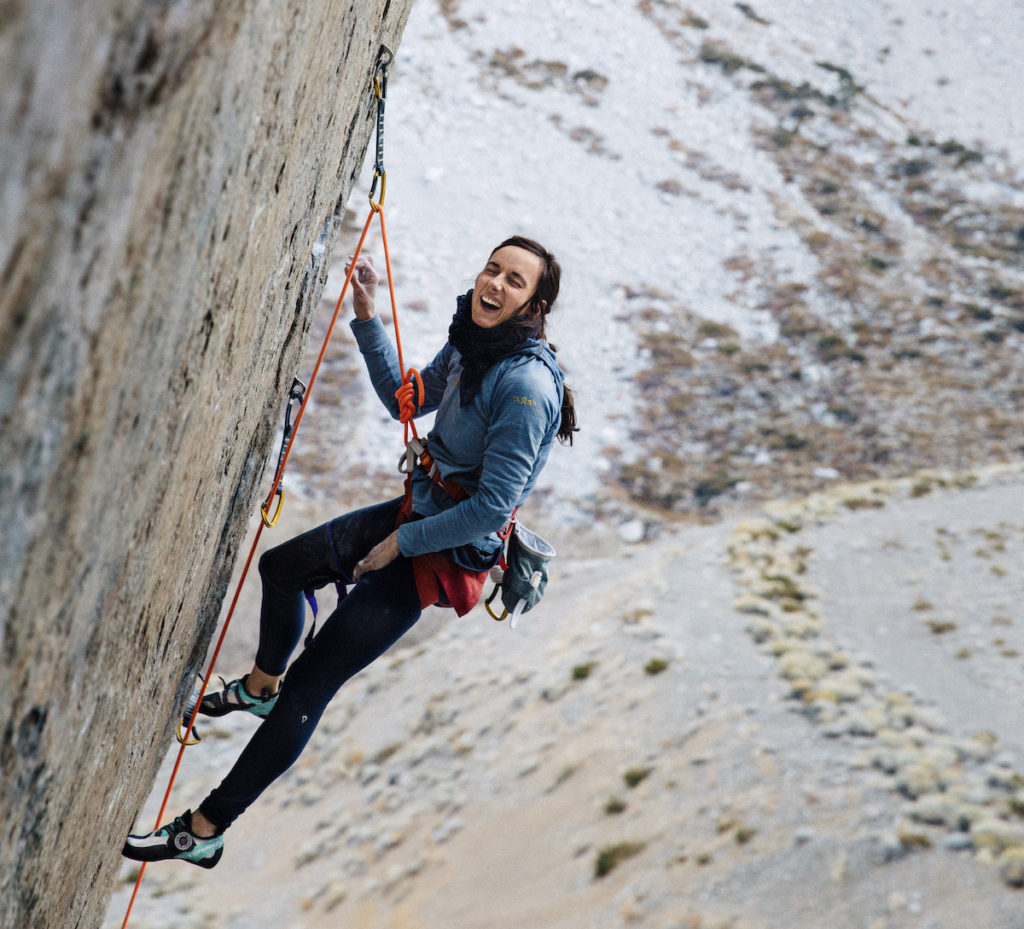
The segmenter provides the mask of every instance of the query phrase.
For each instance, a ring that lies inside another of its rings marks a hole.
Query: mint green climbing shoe
[[[136,861],[147,862],[176,859],[187,861],[205,869],[212,869],[222,857],[224,839],[222,834],[207,838],[196,836],[191,832],[192,811],[188,810],[173,821],[146,835],[128,835],[122,850],[123,856]]]
[[[247,676],[227,683],[220,677],[223,688],[216,692],[207,692],[204,696],[199,708],[199,713],[206,716],[219,717],[235,711],[248,712],[261,718],[265,718],[276,704],[278,693],[271,694],[269,690],[264,689],[260,697],[251,697],[244,687]]]

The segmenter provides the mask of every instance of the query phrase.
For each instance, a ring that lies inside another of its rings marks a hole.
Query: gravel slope
[[[864,578],[910,578],[915,597],[1011,606],[998,630],[1007,643],[1020,638],[1019,580],[987,571],[960,571],[952,582],[939,555],[922,558],[932,543],[936,513],[946,531],[964,539],[1020,504],[1024,480],[1020,472],[985,476],[977,489],[937,489],[913,498],[907,485],[862,486],[678,531],[656,543],[560,556],[548,598],[514,633],[478,612],[460,621],[436,614],[407,642],[350,684],[332,706],[304,757],[231,832],[223,863],[210,874],[177,863],[149,868],[133,926],[240,928],[255,918],[288,927],[383,925],[402,927],[620,926],[631,923],[662,927],[909,927],[1012,929],[1023,926],[1012,849],[1021,843],[1019,730],[1013,715],[1024,694],[1022,661],[1000,656],[1002,675],[965,673],[981,656],[957,659],[903,601],[879,610],[860,594]],[[203,745],[189,751],[174,809],[197,801],[239,750],[253,720],[207,725]],[[751,579],[783,576],[789,553],[752,554],[749,540],[782,523],[781,544],[797,544],[809,569],[792,575],[808,593],[799,615]],[[975,821],[953,826],[935,822],[936,801],[954,797]],[[789,659],[808,652],[830,658],[827,671],[792,674]],[[916,656],[930,648],[927,680],[914,680]],[[901,619],[912,627],[905,635],[882,635],[863,618],[894,630]],[[929,788],[928,764],[941,768],[945,791]],[[129,888],[115,898],[107,925],[116,925]],[[1005,703],[1006,717],[972,709],[998,702]],[[608,875],[596,877],[600,855],[615,864]],[[763,623],[775,617],[781,630],[765,638]],[[811,586],[831,592],[815,602]],[[852,576],[858,594],[843,597]]]

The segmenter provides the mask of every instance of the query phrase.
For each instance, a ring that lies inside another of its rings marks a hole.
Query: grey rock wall
[[[99,925],[118,866],[120,844],[151,783],[186,691],[209,642],[238,547],[270,480],[264,470],[277,439],[278,419],[316,307],[333,238],[373,126],[369,84],[382,42],[396,49],[412,0],[239,0],[218,4],[171,0],[0,1],[0,491],[4,519],[0,557],[0,928],[59,929]]]

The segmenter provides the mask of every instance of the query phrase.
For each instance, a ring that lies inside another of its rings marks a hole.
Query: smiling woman
[[[264,720],[225,779],[199,806],[149,834],[128,836],[122,854],[140,862],[178,858],[211,869],[221,858],[224,831],[299,757],[326,707],[343,683],[386,651],[416,623],[425,605],[451,607],[461,616],[478,603],[485,579],[503,547],[498,533],[531,492],[556,438],[570,445],[577,425],[573,400],[546,336],[545,323],[560,290],[560,267],[553,255],[533,240],[514,235],[492,251],[471,290],[459,297],[447,342],[421,373],[424,390],[415,414],[437,413],[403,497],[338,517],[265,553],[259,564],[263,587],[258,648],[251,673],[204,697],[198,712],[213,717],[241,710]],[[396,420],[402,415],[396,393],[402,385],[397,353],[374,308],[377,275],[370,258],[359,258],[352,276],[354,319],[351,326],[377,394]],[[289,668],[288,661],[305,627],[305,595],[332,582],[339,587],[339,604]]]
[[[545,269],[545,263],[541,257],[533,252],[516,245],[503,245],[494,251],[484,268],[476,278],[472,302],[472,321],[481,328],[494,328],[518,315],[525,313],[529,316],[527,305],[537,294],[539,281]],[[546,302],[542,300],[541,312]]]

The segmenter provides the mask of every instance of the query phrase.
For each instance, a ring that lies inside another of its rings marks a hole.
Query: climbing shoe
[[[207,692],[200,703],[199,714],[218,718],[234,711],[245,711],[262,718],[266,717],[274,707],[278,697],[277,693],[271,694],[269,689],[264,689],[259,697],[251,697],[244,688],[246,677],[228,682],[220,679],[223,686],[222,690],[215,692]]]
[[[184,860],[206,869],[214,868],[222,856],[224,839],[222,834],[207,838],[196,836],[191,831],[192,811],[188,810],[173,821],[146,835],[128,835],[122,850],[123,856],[136,861],[147,862],[176,859]]]

